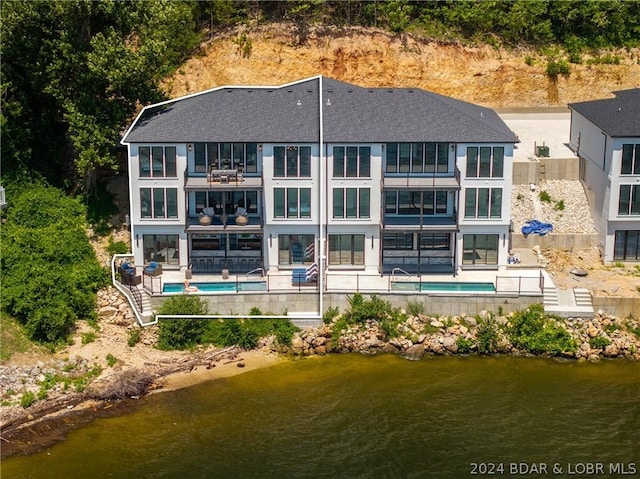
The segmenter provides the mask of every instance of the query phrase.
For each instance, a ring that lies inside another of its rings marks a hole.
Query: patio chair
[[[135,275],[136,271],[135,267],[129,263],[127,262],[124,262],[120,265],[119,270],[120,274]]]
[[[162,274],[162,266],[159,262],[152,261],[148,266],[144,268],[144,274],[150,276],[157,276],[161,274]]]

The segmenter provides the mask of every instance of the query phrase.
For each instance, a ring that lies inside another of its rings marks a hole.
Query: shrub
[[[589,345],[594,349],[603,349],[607,346],[611,344],[611,340],[606,337],[602,336],[594,336],[596,337],[591,337],[589,340]]]
[[[36,402],[36,398],[34,393],[29,391],[28,391],[23,394],[21,399],[20,404],[24,409],[28,408]]]
[[[474,344],[473,340],[465,338],[461,336],[459,336],[456,341],[457,348],[459,353],[466,354],[470,353],[473,349],[475,345]]]
[[[540,201],[544,202],[549,203],[551,202],[551,198],[548,192],[544,190],[542,190],[541,192],[540,190],[539,197]]]
[[[478,322],[477,339],[477,348],[479,353],[484,354],[489,354],[496,351],[499,338],[498,331],[498,323],[491,317],[481,320]]]
[[[365,299],[361,293],[355,293],[347,298],[350,308],[345,312],[340,320],[336,322],[332,331],[332,335],[334,339],[338,339],[340,335],[340,331],[349,325],[361,325],[365,324],[367,320],[375,320],[388,337],[394,337],[398,334],[397,325],[406,318],[398,308],[393,307],[389,301],[384,301],[374,294],[370,295],[369,299]]]
[[[329,306],[323,315],[323,321],[325,324],[329,324],[340,312],[339,313],[339,308],[333,306]]]
[[[129,347],[133,347],[141,341],[141,330],[139,329],[134,329],[129,331],[127,343]]]
[[[1,299],[3,308],[25,326],[30,339],[41,343],[56,344],[63,342],[68,338],[77,319],[85,318],[95,310],[96,291],[108,283],[108,271],[99,265],[85,231],[85,208],[79,200],[65,196],[60,190],[41,184],[30,184],[23,187],[12,200],[12,206],[7,210],[3,233],[1,238],[3,259],[0,265],[1,281],[3,285]]]
[[[96,337],[96,336],[95,332],[89,332],[85,333],[81,333],[81,340],[82,344],[88,344],[95,341]]]
[[[557,211],[563,211],[565,208],[565,204],[563,200],[560,200],[555,204],[554,209]]]
[[[160,321],[158,335],[158,347],[165,350],[174,349],[186,349],[192,347],[201,342],[206,326],[205,321],[197,319],[170,319]],[[207,313],[206,304],[197,296],[183,294],[171,297],[164,302],[158,313],[164,315],[203,315]]]
[[[566,75],[570,74],[570,65],[566,59],[549,59],[547,65],[546,71],[549,76],[555,77],[559,75]]]
[[[110,353],[106,355],[106,357],[107,363],[109,367],[113,367],[114,365],[118,363],[119,360],[114,356]]]
[[[516,348],[528,351],[535,354],[546,353],[553,355],[558,355],[569,352],[574,353],[577,349],[577,343],[575,339],[571,337],[570,333],[556,321],[545,316],[544,308],[541,304],[536,304],[516,313],[512,316],[508,330],[509,335],[512,343]]]
[[[110,235],[108,245],[106,249],[110,255],[121,254],[125,254],[129,252],[129,247],[126,243],[122,241],[114,242],[113,237]]]
[[[424,313],[425,310],[424,303],[417,301],[410,301],[412,300],[408,301],[406,310],[409,315],[413,316],[417,316]]]

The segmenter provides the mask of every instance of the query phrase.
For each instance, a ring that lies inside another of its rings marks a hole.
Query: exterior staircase
[[[544,309],[546,313],[562,317],[585,318],[589,318],[593,317],[594,312],[591,295],[588,289],[580,288],[576,288],[565,290],[558,290],[555,286],[549,287],[545,286],[543,291],[544,303]]]
[[[548,308],[555,308],[559,307],[559,303],[558,290],[556,286],[548,281],[545,281],[543,291],[543,304],[546,312]]]

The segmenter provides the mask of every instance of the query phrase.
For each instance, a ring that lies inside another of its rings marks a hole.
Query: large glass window
[[[385,145],[386,149],[386,165],[385,172],[390,173],[445,173],[449,172],[449,143],[390,143]]]
[[[245,173],[256,173],[258,160],[257,156],[258,148],[257,143],[224,143],[210,142],[208,143],[194,143],[194,153],[195,171],[200,173],[205,172],[211,169],[235,169],[242,168]]]
[[[491,189],[489,188],[467,188],[465,191],[465,218],[500,218],[502,210],[502,189],[498,188]]]
[[[176,156],[176,148],[172,146],[163,147],[159,146],[150,147],[146,146],[141,146],[138,151],[139,155],[139,173],[140,177],[177,177]]]
[[[278,235],[278,257],[279,265],[310,264],[315,262],[315,235]]]
[[[640,261],[640,230],[622,230],[615,232],[614,253],[614,260],[633,261]]]
[[[258,204],[258,191],[235,190],[226,192],[220,191],[198,191],[194,193],[195,207],[193,213],[198,214],[206,207],[213,207],[216,215],[221,215],[226,211],[227,214],[234,214],[236,207],[240,206],[245,208],[248,214],[258,214],[259,209]]]
[[[276,146],[274,149],[274,177],[311,177],[311,148],[307,146]]]
[[[279,218],[310,218],[311,214],[311,188],[274,188],[274,217]]]
[[[356,234],[352,235],[348,234],[342,235],[329,235],[329,265],[364,265],[364,235]]]
[[[370,188],[333,188],[333,218],[370,218]]]
[[[622,151],[621,174],[626,175],[640,175],[640,144],[623,144]]]
[[[618,212],[619,215],[640,215],[640,185],[620,185],[619,205]]]
[[[425,250],[441,250],[446,251],[450,250],[450,234],[446,233],[437,233],[433,234],[429,233],[419,233],[420,241],[420,249]]]
[[[161,263],[178,265],[180,263],[179,244],[179,235],[168,235],[164,234],[150,235],[145,234],[143,237],[143,252],[145,264],[151,261],[156,261]]]
[[[470,178],[478,177],[483,178],[493,177],[498,178],[503,177],[504,163],[504,147],[468,147],[467,150],[466,176]]]
[[[371,154],[370,147],[360,146],[337,146],[333,148],[333,177],[370,177],[370,160]]]
[[[385,200],[384,210],[386,214],[409,215],[421,215],[426,216],[447,214],[449,193],[446,191],[415,191],[403,190],[401,191],[386,191],[384,196]]]
[[[177,203],[177,188],[141,188],[140,191],[141,218],[178,218]]]
[[[467,234],[463,236],[463,265],[497,265],[498,261],[498,247],[499,235],[495,234]]]
[[[383,236],[383,250],[413,250],[413,233],[385,233]]]

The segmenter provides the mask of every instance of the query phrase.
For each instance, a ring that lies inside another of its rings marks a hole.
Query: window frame
[[[466,161],[466,178],[504,178],[504,170],[505,146],[467,146]]]
[[[274,189],[274,219],[311,219],[311,188],[299,187],[278,187]]]
[[[624,176],[633,175],[640,175],[640,144],[628,143],[622,144],[621,157],[621,161],[620,174]],[[629,155],[625,158],[625,150],[630,151]],[[625,171],[626,168],[629,171]]]
[[[140,188],[140,217],[143,219],[178,219],[178,201],[177,188],[146,188]],[[145,213],[145,202],[147,205],[148,212]]]
[[[273,147],[273,178],[311,178],[312,157],[311,152],[311,146],[299,145],[279,145]]]
[[[618,216],[636,216],[640,215],[640,185],[636,184],[621,184],[619,187]]]
[[[328,234],[328,266],[364,266],[365,262],[365,234]],[[335,247],[335,241],[338,241],[338,248]],[[361,245],[362,249],[358,249]]]
[[[499,242],[499,234],[464,234],[462,239],[463,243],[462,250],[462,266],[474,266],[478,265],[487,266],[498,266]],[[495,262],[490,256],[491,251],[495,251]],[[471,259],[467,259],[468,254],[472,255]],[[496,246],[491,250],[490,246]],[[490,239],[492,244],[488,243]]]
[[[163,146],[153,145],[143,145],[138,147],[138,158],[139,168],[138,170],[139,178],[177,178],[177,150],[176,146],[168,145]]]
[[[502,192],[502,188],[465,188],[464,219],[470,219],[493,220],[502,218],[502,203],[503,197]]]
[[[333,208],[333,219],[371,219],[371,195],[370,188],[344,187],[333,188],[332,196]]]

